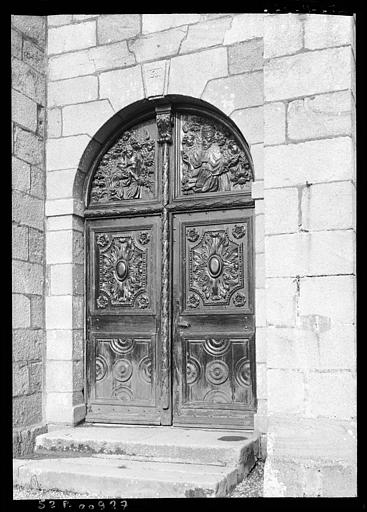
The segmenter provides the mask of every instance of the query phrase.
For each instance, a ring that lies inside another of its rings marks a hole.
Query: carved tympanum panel
[[[149,200],[157,197],[156,146],[156,127],[154,122],[146,122],[129,131],[125,131],[117,141],[103,156],[92,179],[90,194],[90,204],[95,205],[141,199]]]
[[[119,307],[142,310],[150,309],[152,304],[148,279],[148,268],[151,240],[151,229],[145,229],[136,231],[96,233],[95,242],[96,257],[97,261],[96,270],[96,283],[95,306],[97,310],[112,309]]]
[[[220,193],[248,191],[253,177],[252,165],[246,153],[234,136],[221,122],[203,116],[191,115],[182,115],[181,120],[180,149],[179,163],[180,167],[179,187],[180,193],[186,196],[201,193]]]

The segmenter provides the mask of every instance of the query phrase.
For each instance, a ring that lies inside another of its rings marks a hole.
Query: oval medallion
[[[126,279],[128,271],[128,267],[126,262],[124,260],[120,260],[117,262],[116,269],[116,273],[118,278],[122,281]]]
[[[220,257],[216,255],[212,255],[214,256],[211,256],[208,262],[208,267],[210,275],[214,278],[215,278],[219,277],[222,272],[223,265]]]

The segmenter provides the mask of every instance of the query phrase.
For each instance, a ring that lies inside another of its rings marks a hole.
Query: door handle
[[[178,321],[177,326],[183,328],[189,328],[191,324],[189,322],[185,321]]]

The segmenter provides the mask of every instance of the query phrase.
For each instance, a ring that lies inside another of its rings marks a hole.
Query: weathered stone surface
[[[92,137],[96,132],[106,121],[114,115],[114,112],[108,100],[102,100],[84,104],[72,105],[64,107],[62,111],[63,136],[66,136],[86,133]]]
[[[44,205],[42,200],[30,196],[17,191],[13,191],[12,196],[12,219],[16,222],[42,230],[43,228],[43,223]]]
[[[61,360],[70,361],[73,357],[73,337],[72,335],[73,331],[69,330],[64,330],[61,329],[57,330],[47,330],[47,345],[46,354],[47,360]]]
[[[44,298],[43,296],[37,297],[39,296],[32,296],[31,299],[31,326],[34,328],[44,328]]]
[[[267,329],[266,335],[267,341],[267,361],[268,368],[277,369],[313,369],[319,366],[319,359],[316,334],[312,329],[292,328],[274,328],[272,327]]]
[[[71,230],[71,229],[83,232],[84,230],[84,223],[82,219],[76,215],[69,215],[62,215],[55,217],[49,217],[47,220],[48,231]]]
[[[12,258],[24,260],[28,260],[28,228],[24,226],[20,226],[13,223],[12,226]]]
[[[353,101],[350,91],[342,91],[333,93],[303,98],[289,103],[287,115],[288,127],[288,137],[291,139],[307,139],[321,137],[328,137],[338,135],[353,135],[352,117]]]
[[[270,60],[264,68],[264,83],[265,97],[266,101],[273,101],[283,99],[315,94],[323,92],[330,92],[345,89],[350,89],[352,86],[352,53],[350,47],[343,47],[341,48],[329,49],[299,54]],[[339,71],[343,68],[343,72]]]
[[[130,38],[136,36],[140,31],[140,14],[114,14],[110,15],[102,15],[97,18],[97,36],[99,44],[106,44]]]
[[[350,371],[346,371],[334,373],[316,371],[310,373],[308,377],[309,396],[308,399],[309,414],[312,416],[325,416],[340,419],[348,419],[355,418],[356,414],[356,379]]]
[[[98,99],[98,78],[95,76],[84,76],[84,77],[68,79],[54,82],[49,82],[48,87],[48,107],[51,108],[57,106],[62,106],[75,103],[80,103],[92,101]]]
[[[13,400],[13,426],[16,427],[26,425],[28,426],[34,424],[40,423],[42,420],[42,397],[41,393],[36,393],[31,395],[25,396],[15,397]]]
[[[226,32],[223,44],[228,45],[238,42],[263,37],[263,14],[239,14],[234,16],[232,23],[231,28]]]
[[[22,56],[22,37],[20,33],[13,29],[11,29],[11,55],[20,59]]]
[[[14,329],[21,328],[25,328],[30,326],[30,300],[24,295],[12,293],[12,325]]]
[[[48,393],[57,392],[69,392],[73,391],[72,368],[72,361],[57,361],[49,360],[46,367],[46,387]]]
[[[59,80],[72,77],[92,74],[96,72],[110,69],[119,68],[131,65],[135,63],[135,59],[132,53],[128,50],[126,41],[110,44],[84,50],[78,51],[68,54],[54,56],[49,59],[49,76],[50,80]]]
[[[334,15],[308,14],[305,18],[305,48],[310,49],[314,49],[351,44],[353,37],[353,17],[351,16]]]
[[[230,27],[232,19],[229,17],[225,17],[195,24],[188,27],[187,32],[187,36],[183,41],[180,48],[180,54],[194,51],[199,49],[222,44],[226,30]]]
[[[20,93],[15,90],[12,90],[12,121],[30,130],[35,132],[37,128],[37,107],[36,103],[23,94]]]
[[[44,199],[45,195],[44,185],[45,179],[45,174],[43,170],[37,167],[32,166],[31,169],[31,183],[30,194],[38,198],[43,199]]]
[[[30,391],[31,393],[38,392],[42,392],[42,363],[40,362],[38,363],[31,363],[29,366],[29,385]]]
[[[44,233],[40,232],[37,230],[29,228],[29,262],[42,263],[44,262]]]
[[[13,363],[13,370],[12,389],[12,393],[13,397],[15,397],[29,393],[29,374],[28,365],[25,363]]]
[[[83,329],[84,325],[84,308],[85,306],[84,301],[84,297],[77,296],[73,296],[73,307],[72,311],[73,317],[73,328],[78,329]]]
[[[72,329],[72,296],[54,296],[52,297],[46,297],[46,329]]]
[[[257,145],[252,145],[250,149],[252,158],[253,159],[255,178],[257,180],[263,180],[264,176],[264,151],[263,144],[255,144]]]
[[[319,367],[322,369],[348,369],[356,372],[356,325],[348,324],[338,323],[340,324],[335,324],[328,329],[322,330],[317,329],[319,356],[320,363]]]
[[[100,91],[100,98],[108,98],[116,112],[129,104],[141,99],[144,97],[143,80],[142,82],[141,66],[135,66],[127,69],[124,69],[107,72],[99,75]],[[124,94],[120,94],[122,90]]]
[[[72,263],[72,245],[73,231],[59,231],[57,232],[48,232],[46,236],[46,258],[47,264],[68,263]]]
[[[43,51],[42,51],[29,41],[24,39],[23,48],[23,60],[28,64],[34,68],[41,73],[45,73],[45,55]]]
[[[160,96],[164,95],[166,91],[168,84],[168,77],[170,61],[168,60],[160,60],[153,62],[143,64],[142,69],[143,82],[144,82],[145,97]]]
[[[264,192],[263,181],[253,181],[251,185],[251,197],[256,200],[257,205],[259,202],[259,200],[263,200],[264,196]],[[260,214],[261,213],[265,213],[263,207],[261,211],[259,211],[259,204],[256,211],[256,204],[255,207],[256,215]]]
[[[257,70],[262,70],[263,64],[263,42],[261,38],[253,40],[242,42],[229,47],[228,49],[229,69],[229,74],[236,74],[246,72],[251,72]]]
[[[47,195],[48,199],[53,199],[69,197],[73,197],[73,189],[75,178],[75,169],[70,169],[68,170],[52,171],[47,174]]]
[[[170,73],[168,93],[173,94],[186,94],[195,97],[200,97],[204,89],[207,82],[212,79],[227,75],[227,61],[226,50],[223,48],[218,48],[205,51],[195,54],[180,56],[171,59]]]
[[[324,316],[330,319],[332,323],[340,321],[351,324],[355,322],[355,276],[343,275],[341,276],[308,277],[301,279],[300,285],[299,306],[299,311],[301,315],[310,315],[315,314]]]
[[[37,264],[33,264],[15,260],[12,263],[12,274],[13,278],[12,283],[12,288],[15,293],[20,293],[42,295],[43,291],[43,266]]]
[[[35,442],[35,438],[39,435],[47,432],[47,426],[40,424],[34,426],[21,428],[17,428],[13,429],[13,457],[17,457],[27,455],[33,453]]]
[[[73,25],[68,25],[48,29],[48,45],[47,49],[49,55],[73,51],[92,47],[96,45],[96,21],[85,21],[87,22]]]
[[[30,132],[26,131],[19,127],[15,127],[14,144],[14,154],[18,157],[33,165],[38,165],[42,164],[43,160],[43,142],[41,138],[34,134]]]
[[[91,138],[87,135],[75,135],[77,136],[66,137],[58,139],[51,139],[46,142],[46,148],[47,170],[57,170],[77,168],[83,153]]]
[[[338,180],[346,180],[351,179],[353,171],[353,149],[351,137],[339,137],[338,138],[313,141],[308,142],[270,147],[265,147],[265,188],[273,188],[285,186],[304,185],[308,182],[310,184]],[[343,154],[343,158],[339,157]]]
[[[264,121],[263,108],[261,105],[260,107],[250,108],[237,110],[232,113],[231,117],[240,129],[246,140],[250,145],[253,144],[260,143],[264,141]]]
[[[264,216],[265,215],[261,214],[255,216],[255,252],[260,253],[264,252]]]
[[[73,264],[55,264],[50,266],[50,291],[51,295],[72,295],[73,291]]]
[[[303,25],[302,20],[299,14],[281,14],[273,16],[264,16],[264,58],[270,58],[294,53],[302,49],[303,45]]]
[[[45,215],[48,217],[52,216],[75,215],[82,215],[84,210],[84,205],[80,199],[75,199],[70,198],[66,199],[46,200],[45,205]]]
[[[264,106],[264,140],[266,145],[277,144],[281,144],[285,142],[286,134],[286,107],[284,103],[278,102],[272,103],[266,103]]]
[[[47,22],[49,27],[64,25],[71,23],[73,15],[69,14],[70,15],[55,15],[47,16]]]
[[[37,135],[38,135],[43,138],[45,137],[45,109],[42,105],[37,105]]]
[[[13,156],[12,159],[12,188],[24,192],[29,192],[30,186],[30,166],[25,162]]]
[[[294,414],[299,414],[304,412],[304,397],[305,393],[304,384],[304,377],[303,372],[297,370],[285,369],[273,369],[269,368],[267,374],[267,385],[268,409],[269,413]]]
[[[19,15],[12,15],[11,20],[13,26],[23,33],[28,37],[36,42],[40,47],[44,47],[45,45],[46,28],[45,17],[41,16]]]
[[[263,103],[263,73],[261,71],[242,75],[236,75],[225,78],[219,78],[215,80],[211,80],[208,84],[202,96],[203,99],[213,104],[219,108],[225,113],[230,115],[234,110],[256,106],[261,106]]]
[[[256,324],[256,328],[261,327],[265,327],[266,325],[266,311],[265,304],[266,300],[265,291],[264,289],[258,288],[257,290],[256,288],[255,298],[256,320],[255,318]]]
[[[200,20],[200,14],[142,14],[142,33],[144,34],[154,32],[162,31],[170,28],[197,22]]]
[[[287,278],[266,278],[266,317],[268,325],[283,327],[286,326],[291,327],[295,325],[296,315],[297,284],[295,279]]]
[[[93,14],[88,14],[86,15],[73,15],[73,22],[78,22],[83,21],[87,19],[91,19],[94,18],[99,17],[99,15]]]
[[[302,199],[302,228],[310,230],[341,229],[348,229],[355,228],[355,210],[356,206],[355,199],[355,188],[351,182],[341,182],[339,183],[330,183],[311,186],[303,190]]]
[[[50,138],[56,138],[61,137],[62,123],[61,109],[56,108],[48,111],[47,122],[47,136]]]
[[[177,54],[181,43],[186,34],[186,27],[181,28],[176,28],[163,32],[159,32],[134,39],[129,43],[129,48],[135,55],[137,63]]]
[[[27,64],[24,62],[17,59],[12,59],[12,88],[24,94],[38,103],[44,105],[45,103],[45,80],[43,76]]]
[[[296,232],[298,229],[299,215],[298,192],[296,188],[288,188],[284,189],[268,189],[264,191],[265,207],[265,234],[288,233]]]
[[[266,363],[261,363],[257,362],[256,367],[256,385],[257,395],[256,395],[258,399],[266,399],[267,397],[267,370]]]

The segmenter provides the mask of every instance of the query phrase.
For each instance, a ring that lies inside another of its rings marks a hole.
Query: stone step
[[[81,455],[74,457],[70,456],[61,457],[41,456],[31,459],[13,459],[13,480],[15,485],[48,490],[56,489],[68,492],[75,492],[80,494],[96,496],[100,498],[143,498],[192,497],[225,497],[236,484],[242,479],[237,467],[199,464],[148,461],[134,460],[128,457],[101,455]]]

